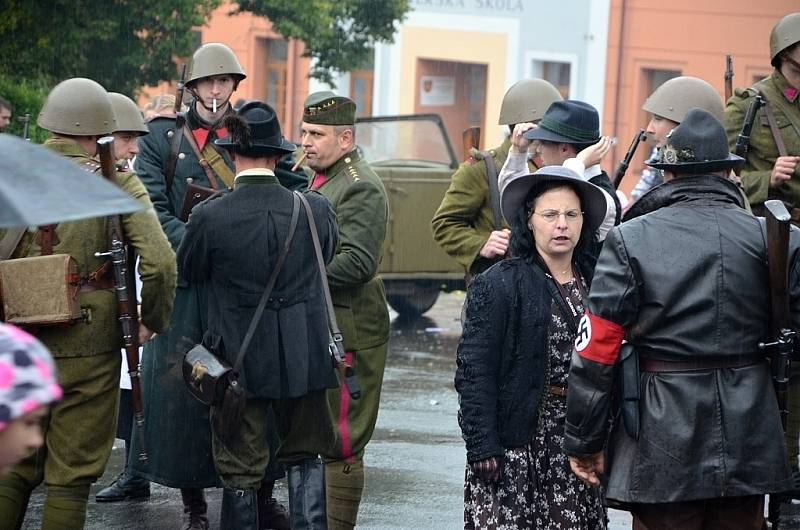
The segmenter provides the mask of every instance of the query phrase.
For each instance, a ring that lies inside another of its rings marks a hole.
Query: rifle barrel
[[[613,182],[615,189],[618,189],[626,173],[632,159],[641,141],[646,141],[645,129],[640,129],[636,134],[631,143],[627,152],[615,171],[614,182]]]

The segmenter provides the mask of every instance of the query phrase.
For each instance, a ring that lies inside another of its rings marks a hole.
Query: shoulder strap
[[[295,195],[293,201],[293,209],[288,233],[282,251],[277,260],[255,312],[242,343],[233,368],[233,373],[238,374],[241,368],[248,346],[251,341],[268,299],[273,289],[286,257],[287,256],[296,230],[299,214],[300,202]]]
[[[499,188],[497,167],[493,155],[488,151],[480,151],[483,157],[487,170],[487,177],[490,194],[490,200],[495,230],[502,230],[503,226],[501,212],[500,193]]]
[[[227,187],[232,188],[234,184],[235,175],[225,161],[225,160],[216,148],[211,142],[208,142],[202,151],[202,153],[206,162],[214,171],[217,176],[224,182]]]
[[[200,150],[191,130],[184,126],[184,136],[186,137],[187,141],[198,160],[199,164],[203,170],[212,188],[215,190],[220,189],[214,172],[208,163]]]
[[[787,156],[788,154],[785,144],[776,122],[771,106],[770,102],[762,90],[756,89],[763,99],[765,103],[764,107],[771,132],[780,156]],[[800,134],[800,129],[797,130]],[[788,114],[787,115],[787,119],[789,119]]]
[[[326,306],[326,310],[328,318],[328,323],[331,334],[335,340],[341,340],[341,335],[335,315],[327,277],[326,269],[323,257],[318,233],[310,205],[304,195],[295,191],[294,193],[301,201],[306,212],[316,255]]]
[[[26,228],[22,227],[23,228],[11,228],[7,230],[5,235],[0,241],[0,261],[8,259],[12,256],[16,248],[24,235]]]
[[[165,174],[165,179],[166,195],[168,196],[172,187],[174,179],[177,163],[180,147],[184,133],[185,127],[181,124],[185,121],[185,117],[182,121],[179,116],[176,120],[176,127],[173,132],[169,159]]]

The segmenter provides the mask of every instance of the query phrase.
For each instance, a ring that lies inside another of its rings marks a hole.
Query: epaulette
[[[92,159],[88,159],[81,163],[82,167],[87,171],[94,173],[98,172],[101,168],[101,164],[97,161]]]
[[[350,156],[344,160],[347,165],[347,171],[352,183],[358,182],[360,179],[356,168],[351,162]]]
[[[484,159],[484,157],[483,153],[479,150],[473,147],[471,147],[469,153],[470,151],[470,158],[477,162],[478,161],[480,161]]]
[[[735,88],[734,92],[734,96],[745,99],[749,98],[754,97],[759,93],[755,88],[751,86],[752,87],[739,87]]]
[[[152,121],[159,119],[159,118],[172,119],[172,120],[176,119],[176,114],[171,111],[167,111],[169,112],[164,112],[156,114],[147,119],[147,120],[144,122],[149,124]]]

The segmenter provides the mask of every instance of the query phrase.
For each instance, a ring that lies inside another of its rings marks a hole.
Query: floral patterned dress
[[[558,303],[553,302],[548,342],[548,378],[539,408],[538,427],[534,438],[525,446],[505,450],[500,479],[496,484],[487,484],[473,473],[470,466],[466,465],[465,488],[465,529],[518,530],[526,529],[547,530],[605,530],[607,526],[607,514],[601,489],[588,486],[572,473],[564,449],[564,425],[566,413],[566,397],[548,392],[549,385],[565,388],[575,336],[566,322],[572,315],[564,315]],[[562,286],[579,315],[583,313],[583,302],[577,283],[574,279]]]

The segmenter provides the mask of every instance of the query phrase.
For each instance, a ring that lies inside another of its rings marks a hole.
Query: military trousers
[[[120,357],[118,349],[104,354],[82,357],[64,357],[55,359],[59,382],[64,392],[63,398],[51,406],[50,414],[42,421],[44,445],[14,467],[6,477],[0,478],[0,520],[11,521],[25,513],[28,494],[44,481],[48,488],[48,499],[45,506],[46,513],[51,491],[74,491],[73,498],[82,497],[84,511],[90,485],[103,474],[114,442],[119,391]],[[16,516],[8,511],[17,511]]]
[[[223,420],[220,416],[221,408],[211,407],[212,447],[215,467],[225,487],[244,490],[259,488],[270,460],[269,440],[274,438],[269,431],[270,421],[268,414],[270,407],[274,413],[275,424],[280,442],[277,452],[278,461],[289,466],[304,460],[316,458],[320,455],[329,458],[336,446],[336,432],[324,390],[319,390],[299,397],[276,400],[247,399],[238,431],[234,433],[222,433]]]

